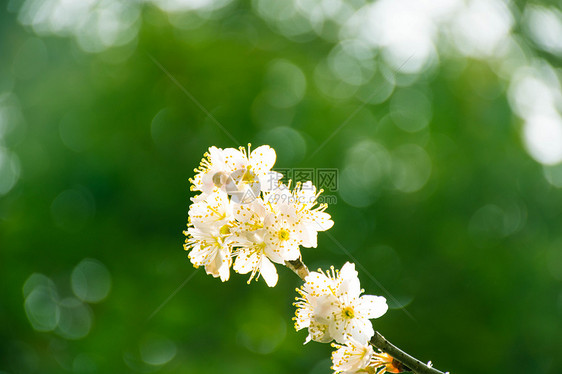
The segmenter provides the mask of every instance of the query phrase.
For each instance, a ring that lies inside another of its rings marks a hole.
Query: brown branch
[[[304,282],[306,277],[309,273],[307,266],[303,263],[301,259],[299,258],[300,259],[289,261],[285,261],[285,265],[301,278]]]
[[[379,333],[375,330],[375,334],[370,341],[372,345],[384,352],[390,355],[397,360],[409,368],[412,372],[420,374],[447,374],[449,373],[444,373],[426,364],[411,356],[395,346],[387,340]]]

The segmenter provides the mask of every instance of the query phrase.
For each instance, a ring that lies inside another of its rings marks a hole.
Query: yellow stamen
[[[227,224],[226,224],[222,226],[219,231],[221,235],[229,235],[231,233],[230,228],[231,227]]]
[[[349,307],[345,307],[342,312],[344,316],[345,317],[349,319],[355,318],[354,317],[354,312],[353,308]]]
[[[284,229],[280,229],[277,234],[279,239],[280,240],[284,241],[289,239],[290,235],[290,233],[288,230]]]

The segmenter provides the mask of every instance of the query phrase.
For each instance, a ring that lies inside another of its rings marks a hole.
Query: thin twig
[[[379,332],[375,331],[375,334],[370,341],[372,345],[384,352],[390,355],[397,360],[409,368],[412,372],[420,374],[446,374],[426,364],[411,356],[395,346],[383,337]]]
[[[303,263],[301,259],[296,259],[298,260],[289,261],[285,261],[285,265],[301,278],[304,282],[306,277],[309,273],[307,266]]]

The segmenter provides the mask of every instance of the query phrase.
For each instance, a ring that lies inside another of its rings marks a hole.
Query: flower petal
[[[253,270],[256,266],[259,260],[258,256],[249,249],[240,249],[235,261],[234,262],[233,268],[237,273],[242,274],[246,274]]]
[[[353,318],[348,324],[345,329],[348,336],[363,344],[367,344],[369,340],[374,334],[374,330],[371,323],[368,319],[364,318]]]
[[[262,175],[258,174],[259,183],[262,191],[267,192],[271,192],[276,190],[279,185],[280,181],[283,177],[283,174],[273,171],[269,171]]]
[[[373,348],[369,345],[365,345],[358,342],[353,339],[350,339],[345,346],[340,346],[338,350],[332,353],[333,370],[334,369],[336,373],[347,373],[366,372],[365,368],[369,365],[374,354]]]
[[[271,261],[265,256],[262,256],[261,259],[260,273],[269,287],[274,287],[278,280],[278,275],[275,267]]]
[[[325,231],[329,229],[333,226],[334,222],[331,220],[331,216],[327,213],[323,212],[311,212],[311,219],[314,223],[313,229],[317,231]]]
[[[334,295],[330,293],[331,294],[322,295],[316,298],[314,307],[313,312],[315,318],[321,321],[334,321],[335,314],[339,312],[338,301]]]
[[[308,226],[304,225],[300,226],[302,232],[300,233],[300,237],[302,241],[301,244],[303,247],[312,248],[316,248],[317,246],[317,232],[310,229]]]
[[[206,265],[205,268],[206,272],[214,277],[220,277],[221,281],[225,282],[229,279],[229,275],[231,260],[228,250],[217,250],[213,260]]]
[[[244,155],[240,150],[233,148],[227,148],[223,150],[224,162],[227,170],[224,171],[228,172],[232,172],[236,170],[244,169],[247,165],[248,162],[246,157]]]
[[[385,314],[388,309],[388,306],[385,298],[381,296],[364,295],[359,298],[359,308],[361,315],[369,319],[378,318]]]
[[[355,265],[354,263],[346,262],[341,269],[339,273],[342,278],[346,278],[357,277],[358,273],[355,269]]]
[[[213,146],[208,149],[209,158],[211,165],[219,165],[223,166],[224,164],[224,152],[222,149],[215,147],[217,146]]]
[[[252,165],[252,169],[258,174],[263,174],[267,172],[272,168],[275,163],[276,159],[276,155],[275,150],[267,145],[262,145],[251,152],[249,159],[250,164]]]
[[[312,271],[307,275],[305,279],[305,283],[302,287],[303,291],[307,294],[313,297],[316,297],[330,293],[330,289],[333,285],[333,281],[323,273]]]
[[[342,298],[344,300],[351,300],[359,297],[361,290],[360,282],[358,278],[358,274],[355,268],[355,264],[346,262],[340,271],[340,284],[337,291],[337,296]]]

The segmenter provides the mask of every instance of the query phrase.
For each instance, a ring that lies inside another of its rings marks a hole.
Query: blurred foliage
[[[413,355],[454,373],[558,373],[562,371],[562,192],[558,160],[545,159],[525,137],[525,117],[514,107],[510,80],[497,63],[512,61],[505,56],[453,52],[446,39],[433,42],[437,53],[425,59],[391,63],[380,47],[358,48],[358,61],[339,56],[338,19],[326,20],[318,30],[298,18],[290,25],[284,4],[270,9],[265,1],[222,1],[213,11],[195,6],[212,1],[192,1],[190,10],[175,10],[173,1],[131,2],[114,22],[102,23],[97,35],[89,23],[51,33],[43,21],[25,21],[35,1],[11,1],[0,9],[0,278],[4,286],[0,306],[0,371],[8,373],[109,373],[114,372],[205,373],[329,373],[331,346],[312,343],[302,346],[306,332],[295,333],[292,324],[294,289],[300,282],[288,269],[278,267],[280,282],[271,290],[261,281],[246,285],[246,277],[233,274],[226,284],[192,268],[182,247],[189,200],[188,180],[208,146],[230,147],[269,144],[277,150],[279,168],[338,168],[338,190],[324,193],[337,199],[327,210],[333,217],[335,228],[319,235],[319,248],[302,250],[305,262],[313,269],[356,259],[365,292],[387,296],[392,309],[373,324],[389,340]],[[529,5],[499,2],[514,15],[513,36],[522,54],[548,65],[555,82],[561,74],[557,40],[531,38],[522,21]],[[545,5],[556,18],[556,2],[543,1],[532,6]],[[364,1],[348,1],[353,10],[365,6]],[[557,156],[556,138],[546,158]],[[123,32],[114,37],[102,33],[105,29]],[[555,130],[546,133],[546,140],[559,136]]]

